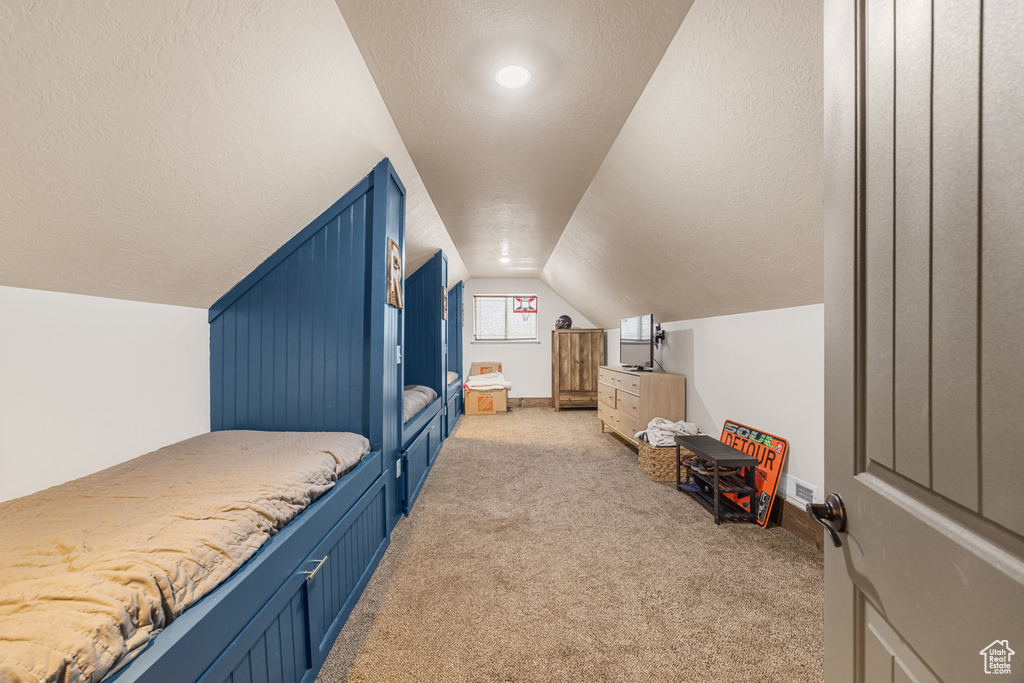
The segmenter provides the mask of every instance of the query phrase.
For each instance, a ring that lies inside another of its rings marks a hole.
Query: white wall
[[[818,488],[818,499],[824,498],[824,305],[814,305],[692,320],[661,323],[668,336],[655,357],[669,371],[687,375],[687,420],[695,423],[706,433],[719,438],[724,421],[730,419],[788,439],[790,446],[785,472]],[[618,364],[618,332],[617,328],[606,332],[609,364]]]
[[[574,328],[590,328],[595,326],[539,280],[530,278],[474,278],[465,284],[464,368],[463,377],[467,374],[472,362],[501,361],[505,378],[513,384],[509,397],[551,397],[551,332],[558,317],[565,314],[572,318]],[[474,316],[473,296],[478,294],[530,294],[538,296],[539,343],[473,342]]]
[[[0,286],[0,490],[0,501],[18,497],[91,473],[174,442],[209,431],[209,332],[206,310]]]

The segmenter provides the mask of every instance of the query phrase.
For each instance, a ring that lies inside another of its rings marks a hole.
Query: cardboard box
[[[464,400],[464,413],[470,415],[502,414],[507,412],[507,389],[496,389],[479,391],[466,389]],[[475,362],[471,364],[469,376],[498,372],[502,372],[502,364],[498,362]]]
[[[507,412],[507,389],[497,389],[478,391],[466,389],[464,404],[464,414],[472,415],[502,414]]]
[[[469,374],[470,376],[482,374],[488,374],[496,372],[502,372],[502,364],[499,362],[475,362],[471,364],[471,368]]]

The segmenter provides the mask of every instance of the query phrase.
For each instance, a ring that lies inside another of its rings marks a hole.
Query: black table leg
[[[714,464],[714,514],[716,526],[721,524],[720,507],[720,499],[719,474],[719,466],[716,460]]]
[[[746,482],[751,491],[748,499],[749,501],[749,511],[752,516],[751,522],[757,523],[757,511],[758,499],[756,487],[756,482],[755,467],[751,466],[747,468]]]

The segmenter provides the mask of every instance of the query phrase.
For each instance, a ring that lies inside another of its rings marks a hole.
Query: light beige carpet
[[[650,482],[636,466],[637,455],[614,436],[602,433],[595,412],[531,408],[499,416],[463,416],[454,435],[447,440],[410,516],[399,523],[388,551],[336,643],[320,675],[320,682],[581,681],[820,681],[822,677],[823,572],[821,554],[780,528],[762,530],[751,524],[714,524],[711,515],[673,484]]]

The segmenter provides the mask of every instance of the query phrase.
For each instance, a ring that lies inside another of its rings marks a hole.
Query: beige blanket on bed
[[[430,404],[433,400],[437,398],[437,392],[429,387],[418,385],[410,385],[404,387],[403,398],[403,424],[408,423],[412,417],[416,415]]]
[[[288,433],[235,431],[205,434],[159,450],[92,475],[22,498],[0,503],[0,681],[99,681],[133,650],[145,645],[153,634],[229,576],[272,535],[329,488],[370,450],[363,436],[344,433]]]

